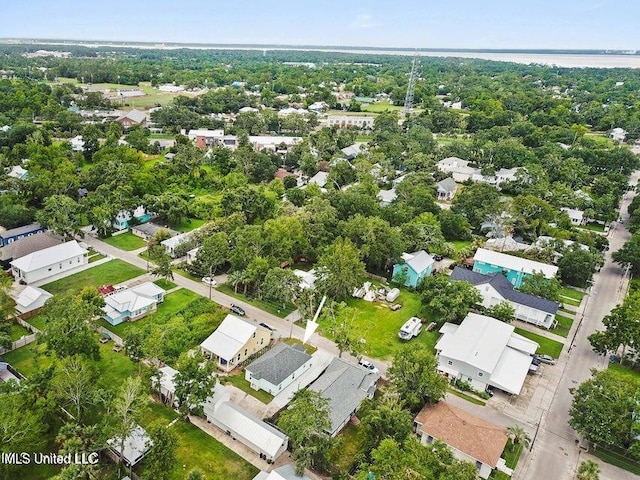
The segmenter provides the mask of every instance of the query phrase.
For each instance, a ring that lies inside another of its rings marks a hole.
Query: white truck
[[[398,335],[400,339],[408,341],[417,336],[421,333],[423,327],[421,319],[416,317],[412,317],[400,328]]]

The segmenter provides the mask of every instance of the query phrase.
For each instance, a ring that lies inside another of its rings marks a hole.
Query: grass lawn
[[[571,314],[575,315],[577,310],[573,309],[566,308],[566,306],[562,306],[564,307],[560,307],[559,310],[560,311]]]
[[[356,309],[355,323],[356,329],[365,341],[362,353],[371,357],[383,359],[389,359],[407,343],[398,339],[398,332],[400,328],[410,317],[419,316],[422,307],[420,295],[401,289],[401,293],[396,303],[402,304],[402,308],[395,312],[391,311],[385,302],[368,302],[364,300],[351,298],[347,302],[348,306]],[[427,332],[425,327],[419,337],[410,341],[421,343],[427,346],[432,351],[439,335],[437,331]],[[321,321],[320,328],[321,334],[331,338],[325,321]]]
[[[255,390],[251,388],[250,384],[244,377],[244,373],[234,375],[221,378],[222,382],[231,384],[265,404],[270,403],[273,399],[273,395],[265,391],[261,390]]]
[[[549,339],[540,335],[518,328],[515,328],[515,333],[519,334],[527,338],[536,342],[540,345],[539,349],[537,351],[538,354],[544,354],[549,355],[557,359],[562,351],[563,344],[554,340]]]
[[[133,362],[126,354],[124,350],[117,353],[113,351],[113,342],[108,342],[104,344],[99,343],[100,353],[100,359],[97,365],[99,373],[99,378],[97,383],[104,388],[112,388],[123,384],[127,378],[138,372],[139,365]]]
[[[30,335],[31,332],[26,328],[16,323],[12,323],[11,326],[9,334],[10,334],[11,341],[15,341],[20,339],[21,337],[25,336]]]
[[[576,290],[572,288],[568,287],[562,287],[560,291],[561,296],[570,298],[579,302],[581,302],[581,301],[585,294],[584,292]]]
[[[364,432],[362,425],[357,426],[349,423],[335,439],[335,442],[330,451],[331,462],[337,472],[344,474],[351,471],[359,454],[364,452],[365,443]]]
[[[168,424],[179,416],[174,410],[160,403],[153,402],[149,402],[147,409],[143,412],[143,416],[140,423],[141,426],[146,429],[155,423],[159,423],[166,426]]]
[[[179,232],[187,232],[195,229],[201,226],[207,222],[206,220],[198,219],[186,219],[181,222],[177,227],[174,227],[175,230]]]
[[[486,402],[474,396],[461,391],[451,387],[447,387],[447,393],[449,393],[477,405],[484,406],[486,405]]]
[[[145,247],[148,243],[143,239],[135,235],[130,232],[126,232],[126,233],[113,236],[103,239],[104,242],[110,245],[123,250],[129,251],[134,250]]]
[[[374,136],[370,135],[366,135],[360,134],[356,136],[356,142],[368,142],[372,140]]]
[[[459,240],[455,241],[447,242],[452,244],[456,250],[457,251],[468,248],[472,245],[472,240]]]
[[[26,320],[27,322],[35,327],[39,330],[43,330],[45,325],[44,312],[41,311],[41,312],[30,318]]]
[[[627,452],[614,449],[608,449],[600,446],[596,449],[590,450],[590,453],[607,463],[612,464],[640,476],[640,463],[629,458]]]
[[[48,367],[53,362],[53,358],[46,350],[46,345],[34,342],[30,344],[3,355],[4,360],[10,364],[26,377],[28,377]]]
[[[129,330],[138,328],[140,326],[152,322],[155,316],[166,315],[170,315],[177,312],[185,307],[190,303],[201,296],[186,289],[179,289],[165,296],[164,302],[159,304],[156,312],[148,316],[134,322],[124,322],[114,327],[103,319],[99,319],[99,324],[121,337],[126,334]]]
[[[402,110],[403,106],[393,105],[388,102],[384,101],[382,102],[378,102],[362,107],[360,111],[374,113],[379,113],[387,111],[397,111]]]
[[[206,473],[206,478],[213,479],[252,480],[259,470],[247,462],[234,452],[194,425],[179,420],[170,428],[177,435],[178,441],[175,465],[169,473],[169,480],[183,480],[189,471],[196,469]],[[144,461],[142,465],[144,471]]]
[[[106,258],[104,255],[96,253],[88,257],[88,263],[93,263],[99,260]]]
[[[578,228],[584,229],[597,232],[604,233],[605,229],[604,225],[597,223],[589,223],[586,225]]]
[[[162,278],[152,282],[156,285],[163,289],[168,290],[175,288],[177,285],[173,282],[163,278]]]
[[[549,331],[555,334],[562,336],[566,338],[572,325],[574,320],[569,317],[557,314],[555,317],[558,323],[557,327],[550,329]]]
[[[608,368],[609,371],[614,373],[615,376],[620,378],[621,380],[630,381],[637,383],[640,389],[640,370],[633,370],[630,366],[622,365],[618,363],[609,363]],[[640,368],[639,366],[635,368]]]
[[[136,277],[146,272],[119,259],[115,259],[108,262],[72,275],[45,285],[43,287],[47,292],[57,295],[73,290],[79,290],[85,287],[90,286],[96,287],[106,284],[117,284]]]
[[[506,445],[502,455],[506,462],[506,466],[513,469],[516,467],[522,452],[522,444],[517,444],[513,450],[512,447],[512,441],[513,440],[509,439]],[[498,472],[496,469],[489,478],[497,480],[508,480],[511,478],[502,472]]]
[[[295,306],[290,304],[283,306],[282,304],[278,303],[269,302],[265,300],[260,300],[247,296],[240,292],[236,293],[233,288],[227,284],[220,284],[216,289],[230,296],[268,312],[281,318],[285,318],[289,314],[295,310]]]
[[[307,354],[312,355],[317,351],[317,347],[314,346],[309,344],[305,344],[300,340],[296,338],[286,338],[288,339],[284,339],[284,343],[288,344],[289,345],[296,345],[296,344],[304,346],[305,350]]]

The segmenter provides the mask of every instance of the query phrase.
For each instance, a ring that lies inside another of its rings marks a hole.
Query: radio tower
[[[403,112],[406,119],[412,113],[413,107],[413,101],[415,84],[417,72],[418,64],[419,63],[417,54],[416,52],[413,59],[411,72],[408,86],[405,99]]]

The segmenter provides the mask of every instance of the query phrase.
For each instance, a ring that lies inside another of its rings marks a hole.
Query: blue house
[[[40,232],[44,232],[46,229],[36,222],[31,224],[0,232],[0,247],[6,246],[18,240],[35,234]]]
[[[138,206],[133,212],[126,210],[121,210],[116,216],[112,224],[115,229],[120,231],[129,228],[131,225],[131,221],[134,217],[139,225],[147,222],[151,219],[151,215],[145,211],[147,210],[142,206]]]
[[[547,279],[551,279],[555,277],[558,271],[558,267],[527,259],[513,256],[502,253],[480,248],[477,251],[474,257],[474,262],[473,271],[484,274],[488,274],[500,272],[504,274],[509,282],[516,288],[520,287],[526,277],[541,272]]]
[[[393,272],[393,278],[396,282],[404,277],[403,285],[415,288],[421,282],[424,277],[431,275],[434,261],[433,257],[423,250],[411,253],[403,253],[402,258],[405,262],[394,265]]]
[[[104,297],[105,302],[103,318],[112,325],[114,326],[126,321],[134,321],[156,310],[158,304],[164,301],[165,290],[151,282],[146,282],[133,287],[127,288],[108,294]]]

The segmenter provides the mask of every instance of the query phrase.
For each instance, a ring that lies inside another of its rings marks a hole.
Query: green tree
[[[331,427],[328,400],[315,391],[309,390],[299,390],[294,396],[287,409],[280,414],[278,421],[278,425],[289,437],[296,466],[296,474],[302,475],[305,469],[311,467],[315,464],[324,462],[328,451],[327,444],[330,444],[330,440],[324,432]]]
[[[168,280],[173,280],[173,266],[172,262],[173,260],[162,247],[150,248],[148,252],[151,260],[155,265],[150,272],[156,276],[164,278]]]
[[[204,239],[197,253],[195,260],[189,269],[193,272],[199,275],[203,275],[214,274],[220,266],[224,265],[228,261],[229,255],[229,239],[226,232],[218,232]]]
[[[266,275],[261,288],[262,294],[265,299],[280,303],[284,306],[287,303],[292,303],[296,300],[300,293],[300,278],[291,270],[283,269],[276,267],[269,270]]]
[[[189,413],[201,411],[203,402],[212,395],[216,382],[216,378],[213,372],[214,367],[212,362],[207,362],[201,352],[197,352],[195,355],[183,354],[180,358],[177,364],[177,368],[178,372],[174,380],[175,386],[175,395],[179,400],[180,404],[179,408],[182,415],[186,418]]]
[[[43,207],[36,215],[36,220],[55,234],[61,236],[65,241],[71,239],[76,235],[80,234],[82,207],[74,200],[65,195],[53,195],[45,199]]]
[[[577,244],[573,244],[570,248],[563,250],[563,255],[558,264],[558,276],[563,283],[579,287],[586,287],[588,282],[592,277],[601,257],[600,255],[596,256],[591,252],[582,248]]]
[[[600,471],[598,464],[592,460],[582,461],[578,469],[577,476],[577,480],[599,480],[600,476],[599,477]]]
[[[422,303],[426,305],[427,309],[438,318],[439,322],[447,322],[460,323],[466,316],[470,309],[482,302],[482,297],[476,288],[467,282],[451,280],[445,275],[435,275],[424,278],[418,289],[422,294]]]
[[[479,230],[481,224],[489,214],[496,214],[501,211],[500,202],[500,197],[496,189],[490,185],[483,183],[476,183],[466,187],[455,197],[451,211],[455,213],[463,215],[469,223],[474,229]]]
[[[633,274],[636,275],[640,274],[640,232],[636,232],[631,237],[621,248],[612,254],[612,259],[623,266],[628,266]]]
[[[98,375],[95,367],[84,358],[77,355],[64,358],[56,365],[56,373],[53,379],[52,385],[54,393],[59,404],[68,409],[73,416],[76,422],[80,424],[83,422],[85,413],[94,405],[97,399],[97,390],[96,383]]]
[[[184,480],[206,480],[206,478],[203,473],[199,470],[190,470]]]
[[[318,276],[317,285],[320,290],[332,298],[339,300],[348,297],[352,292],[353,288],[359,285],[366,273],[364,264],[360,259],[360,253],[354,244],[348,239],[339,238],[332,245],[328,247],[318,260],[316,271]]]
[[[512,425],[507,428],[507,432],[509,437],[512,441],[512,451],[515,451],[516,445],[522,445],[522,448],[528,448],[530,442],[530,438],[528,434],[521,425]]]
[[[395,354],[392,365],[388,370],[388,375],[392,386],[410,410],[415,413],[426,404],[436,403],[443,398],[446,391],[447,381],[445,377],[439,374],[436,361],[432,353],[426,348],[420,344],[414,344]]]
[[[117,395],[114,399],[111,406],[112,418],[111,418],[114,437],[117,443],[118,455],[118,465],[119,475],[123,459],[125,441],[139,422],[142,417],[146,403],[143,386],[139,377],[128,377],[125,381]]]
[[[515,314],[515,309],[508,301],[502,301],[486,310],[487,315],[494,318],[506,323],[510,323],[514,320]]]
[[[403,408],[403,404],[395,393],[389,394],[385,393],[382,399],[376,404],[370,406],[370,408],[364,409],[364,414],[360,416],[367,440],[367,445],[369,450],[376,448],[384,438],[390,438],[401,444],[405,441],[412,432],[413,424],[413,419],[411,413]]]
[[[605,331],[598,331],[591,334],[588,338],[596,352],[605,355],[609,352],[617,352],[621,347],[620,362],[624,358],[627,348],[632,345],[636,346],[640,345],[640,310],[640,292],[634,290],[623,302],[623,304],[614,308],[609,315],[605,316],[602,321],[605,327]]]
[[[556,278],[548,279],[545,276],[543,272],[535,272],[534,274],[526,275],[519,290],[526,293],[542,297],[552,301],[559,301],[560,297],[560,291],[561,287],[560,283]]]
[[[148,432],[152,446],[145,458],[145,474],[150,478],[161,480],[165,480],[171,477],[171,473],[176,463],[176,451],[178,444],[178,437],[169,426],[161,425],[153,425]]]
[[[361,338],[355,322],[355,318],[357,311],[353,308],[349,307],[343,302],[337,303],[332,301],[324,307],[322,315],[328,320],[328,331],[337,347],[339,351],[339,359],[345,351],[349,353],[357,358],[362,350]]]

